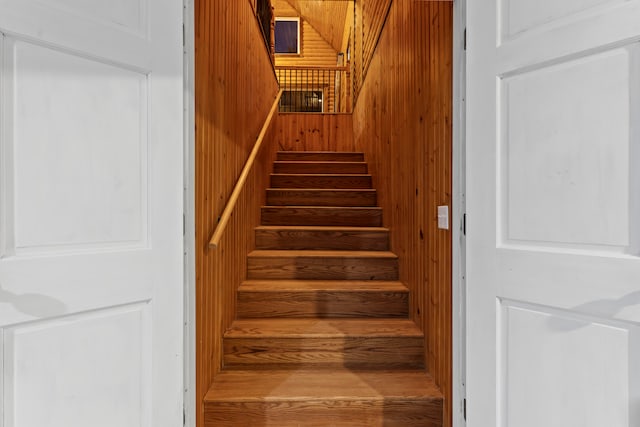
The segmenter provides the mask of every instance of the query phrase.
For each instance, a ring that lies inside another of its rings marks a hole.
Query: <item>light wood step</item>
[[[406,318],[408,314],[408,288],[399,281],[354,281],[282,280],[250,280],[242,283],[238,290],[237,313],[238,318],[299,317],[361,317]]]
[[[267,196],[266,201],[267,205],[276,206],[332,206],[351,207],[356,206],[369,207],[376,206],[377,202],[376,190],[372,189],[275,189],[271,188],[266,190]]]
[[[345,188],[349,189],[366,188],[372,188],[372,179],[371,175],[365,174],[271,174],[271,187],[276,188]]]
[[[382,226],[382,209],[379,207],[341,207],[295,206],[263,206],[261,220],[262,225],[298,225],[353,226],[378,227]]]
[[[324,151],[278,151],[276,159],[282,161],[294,161],[298,160],[303,161],[331,161],[364,162],[364,153],[360,152],[346,152]]]
[[[348,227],[326,226],[260,226],[255,229],[256,249],[295,249],[299,250],[306,249],[329,250],[389,250],[389,229],[380,227]]]
[[[365,427],[441,427],[443,415],[443,397],[431,377],[423,371],[394,370],[390,371],[354,371],[346,369],[328,370],[228,371],[218,374],[204,399],[205,427],[267,426],[272,427]]]
[[[247,262],[247,279],[290,279],[321,280],[398,280],[398,259],[394,253],[386,251],[331,251],[309,250],[255,250],[248,255]]]
[[[283,174],[316,174],[320,173],[327,174],[367,174],[368,167],[366,162],[333,162],[311,161],[275,161],[273,165],[273,172]]]
[[[271,367],[320,365],[326,367],[387,367],[422,368],[424,363],[424,335],[410,319],[282,319],[263,318],[235,320],[224,336],[224,368],[250,368],[261,369]]]

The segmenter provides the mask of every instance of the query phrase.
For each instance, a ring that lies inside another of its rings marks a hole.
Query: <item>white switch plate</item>
[[[448,230],[449,228],[449,207],[447,206],[438,206],[437,210],[438,228]]]

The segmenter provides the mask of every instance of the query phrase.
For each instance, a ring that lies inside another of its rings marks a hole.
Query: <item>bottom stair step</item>
[[[361,371],[345,369],[326,370],[231,371],[224,371],[218,374],[204,399],[205,427],[274,426],[282,427],[299,426],[333,426],[442,427],[443,409],[443,396],[430,376],[422,371]]]

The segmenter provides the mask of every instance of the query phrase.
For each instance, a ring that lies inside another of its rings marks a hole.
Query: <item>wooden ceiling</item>
[[[348,9],[349,7],[353,7],[353,0],[287,0],[288,3],[299,12],[300,16],[312,25],[331,46],[338,52],[342,51],[342,46]]]

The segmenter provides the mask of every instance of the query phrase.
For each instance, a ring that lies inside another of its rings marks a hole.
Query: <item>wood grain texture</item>
[[[326,151],[279,151],[277,154],[276,160],[285,161],[324,161],[359,162],[365,161],[364,157],[364,153],[352,152]]]
[[[351,114],[326,114],[304,113],[281,113],[278,118],[277,127],[277,142],[281,150],[296,151],[355,151],[353,140],[353,123]]]
[[[238,338],[253,338],[257,337],[268,338],[342,338],[357,337],[366,338],[370,337],[387,338],[403,337],[408,338],[424,337],[422,332],[410,319],[293,319],[284,318],[280,319],[248,319],[236,320],[225,334],[227,337]]]
[[[300,65],[299,66],[337,66],[337,50],[333,48],[329,42],[315,29],[308,19],[301,18],[301,38],[300,42],[301,50],[301,55],[281,54],[275,54],[275,64],[278,66]],[[286,0],[272,0],[275,17],[299,17],[300,13]]]
[[[272,106],[262,127],[255,143],[236,183],[219,219],[209,244],[211,249],[216,249],[220,242],[221,238],[232,215],[235,209],[236,204],[243,190],[248,177],[252,173],[252,169],[258,157],[264,141],[268,132],[270,137],[270,129],[272,129],[273,122],[279,101],[282,95],[282,90],[280,90],[273,102]]]
[[[354,226],[377,227],[382,226],[382,209],[378,207],[298,207],[284,206],[276,207],[264,206],[261,210],[262,225],[310,225],[333,226]]]
[[[331,162],[295,161],[276,161],[273,165],[274,173],[287,173],[291,174],[310,173],[319,173],[348,174],[366,174],[368,171],[368,166],[366,162]]]
[[[372,188],[372,179],[370,174],[347,174],[343,175],[337,174],[271,174],[270,184],[272,188],[341,188],[355,189],[358,188]]]
[[[411,289],[411,317],[424,329],[427,342],[426,366],[445,395],[445,426],[451,426],[452,355],[451,351],[451,231],[437,229],[436,208],[440,205],[451,205],[451,178],[452,54],[452,2],[428,2],[396,0],[392,6],[354,110],[354,125],[356,148],[366,154],[378,193],[379,201],[385,212],[385,225],[391,229],[392,248],[400,257],[401,280]]]
[[[419,369],[423,367],[424,341],[422,332],[412,321],[405,319],[289,319],[280,318],[276,319],[244,319],[235,321],[225,335],[225,368],[250,367],[262,369],[275,366],[281,367],[295,365],[299,368],[310,366],[364,368],[412,368]]]
[[[374,189],[303,189],[267,189],[267,204],[272,206],[283,205],[310,206],[376,206],[376,190]]]
[[[389,229],[376,227],[300,226],[261,226],[256,228],[256,249],[290,249],[301,250],[305,249],[316,250],[354,250],[365,251],[378,250],[385,251],[389,249]]]
[[[349,7],[353,8],[353,3],[349,0],[334,0],[330,1],[320,0],[288,0],[291,5],[303,18],[307,20],[320,35],[338,52],[342,50],[343,38],[348,11]]]
[[[307,279],[330,280],[398,280],[398,260],[395,254],[385,251],[330,251],[308,250],[256,250],[249,254],[247,260],[247,279]]]
[[[263,192],[275,151],[265,145],[261,151],[257,167],[253,168],[220,245],[220,250],[209,252],[207,243],[266,117],[278,89],[271,62],[251,3],[246,1],[226,2],[195,0],[195,41],[196,163],[195,168],[196,256],[196,423],[198,427],[204,427],[202,400],[211,382],[222,366],[222,335],[235,317],[236,288],[246,277],[246,269],[237,267],[246,257],[253,245],[253,231],[250,225],[259,223],[259,208],[264,199]]]
[[[276,281],[262,280],[244,281],[239,289],[237,311],[239,318],[263,318],[272,317],[303,318],[348,317],[365,318],[374,317],[391,318],[395,317],[406,318],[408,314],[408,290],[401,282],[373,281],[358,281],[280,280]]]
[[[239,425],[257,425],[278,427],[303,426],[325,427],[329,425],[388,427],[442,427],[442,396],[431,378],[422,371],[354,371],[342,369],[315,371],[311,370],[299,371],[229,371],[217,376],[215,386],[206,396],[205,417],[209,425],[235,427]]]
[[[352,62],[351,64],[353,80],[354,100],[358,97],[374,54],[393,0],[355,0],[354,9],[355,13],[352,43]],[[405,48],[405,46],[398,46],[398,48]]]
[[[400,376],[405,369],[423,369],[425,364],[425,341],[423,332],[408,316],[408,288],[398,282],[398,258],[394,253],[384,250],[356,250],[282,249],[294,241],[303,242],[311,235],[324,244],[332,236],[348,241],[361,233],[379,233],[388,247],[388,231],[379,227],[363,227],[363,212],[375,208],[377,222],[381,219],[378,207],[312,206],[296,206],[310,200],[330,196],[330,202],[336,203],[336,193],[350,193],[348,189],[321,188],[317,189],[275,189],[268,197],[273,204],[278,197],[294,206],[262,207],[262,225],[256,228],[256,234],[265,233],[273,249],[256,249],[246,257],[247,277],[238,291],[237,319],[224,334],[224,371],[217,377],[206,400],[207,425],[300,425],[325,425],[330,418],[333,425],[360,425],[365,417],[368,425],[441,425],[442,401],[440,395],[421,398],[406,393],[412,384],[403,384],[405,392],[402,399],[396,400],[391,389],[385,389],[375,398],[357,397],[354,388],[344,396],[342,388],[332,399],[312,398],[304,389],[275,403],[270,391],[264,389],[265,384],[255,384],[261,393],[252,397],[253,391],[228,390],[242,385],[219,378],[232,370],[248,370],[276,375],[272,370],[289,369],[300,378],[305,376],[310,382],[305,386],[315,389],[320,386],[309,371],[323,367],[323,376],[331,376],[337,372],[351,381],[351,374],[366,369],[379,371],[367,378],[374,384],[391,369]],[[355,211],[360,215],[358,223],[350,227],[320,227],[313,225],[315,221],[349,217]],[[297,218],[302,225],[268,226],[270,212],[286,225],[292,222],[289,213],[302,211],[307,213]],[[346,162],[279,162],[274,163],[304,163],[329,168]],[[269,381],[267,376],[253,376],[255,382]],[[229,400],[220,397],[234,394],[240,398]],[[421,379],[429,384],[431,379],[422,372]],[[354,193],[372,193],[370,189]],[[340,371],[348,367],[348,373]]]

